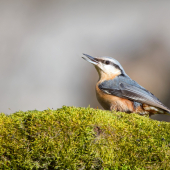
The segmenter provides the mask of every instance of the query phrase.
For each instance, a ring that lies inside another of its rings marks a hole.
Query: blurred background
[[[26,1],[18,0],[0,0],[0,111],[9,114],[13,113],[19,110],[43,110],[48,108],[55,109],[62,107],[62,105],[87,107],[89,105],[94,108],[101,107],[97,101],[95,94],[95,85],[98,79],[97,73],[94,67],[82,59],[82,52],[94,56],[109,56],[118,60],[122,65],[129,76],[155,95],[166,105],[170,108],[170,7],[170,1],[158,1],[154,0],[146,1],[133,1],[127,0],[121,1],[107,0],[103,1],[99,0],[88,0],[84,1],[76,0],[35,0],[30,0]]]

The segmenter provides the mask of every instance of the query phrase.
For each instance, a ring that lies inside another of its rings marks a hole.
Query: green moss
[[[111,169],[115,170],[148,169],[168,169],[170,166],[170,125],[169,123],[152,120],[147,117],[143,117],[136,114],[129,114],[118,112],[103,111],[98,109],[69,107],[64,106],[62,109],[54,110],[36,111],[38,110],[24,112],[20,111],[11,115],[0,114],[0,168],[5,169],[64,169],[74,170],[93,169],[102,169],[107,170]]]

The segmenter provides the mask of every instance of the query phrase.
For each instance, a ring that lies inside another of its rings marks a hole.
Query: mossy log
[[[29,169],[42,170],[47,169],[80,170],[101,169],[106,170],[113,169],[117,170],[120,169],[124,170],[137,169],[170,169],[170,123],[152,120],[148,117],[140,116],[136,114],[129,114],[118,112],[103,111],[98,109],[69,107],[64,106],[60,109],[54,110],[36,111],[38,110],[24,112],[20,111],[8,116],[2,113],[0,115],[0,169],[11,169],[16,170],[20,169],[25,170]]]

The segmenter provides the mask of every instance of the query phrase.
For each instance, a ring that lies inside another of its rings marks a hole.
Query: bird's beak
[[[97,65],[99,63],[98,59],[86,54],[82,54],[86,57],[82,57],[83,59],[93,64],[93,65]]]

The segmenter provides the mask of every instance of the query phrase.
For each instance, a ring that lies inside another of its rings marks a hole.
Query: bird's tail
[[[170,108],[169,110],[166,106],[166,109],[159,108],[157,107],[151,106],[144,104],[143,103],[143,108],[151,114],[151,115],[156,114],[170,114]]]

